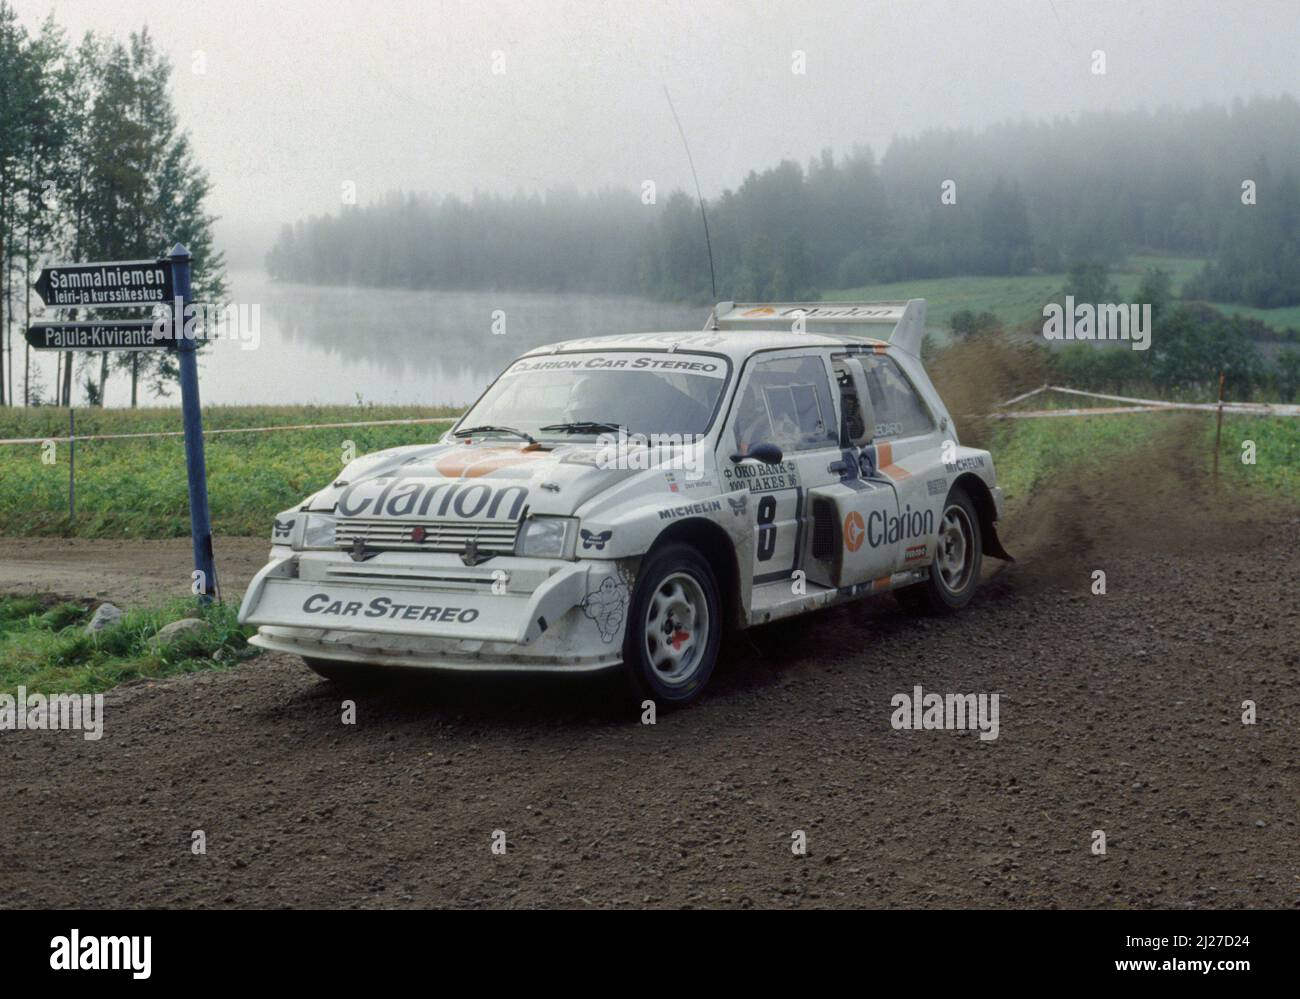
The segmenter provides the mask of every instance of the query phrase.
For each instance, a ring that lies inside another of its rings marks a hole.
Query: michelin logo
[[[718,512],[722,509],[721,500],[712,500],[669,508],[659,511],[660,519],[674,519],[678,517]]]
[[[603,642],[610,643],[616,638],[622,625],[628,597],[626,586],[612,577],[605,577],[596,590],[589,593],[584,597],[580,604],[585,616],[595,622],[599,631]]]

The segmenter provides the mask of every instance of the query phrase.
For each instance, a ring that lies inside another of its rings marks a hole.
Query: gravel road
[[[1300,792],[1296,749],[1300,711],[1299,518],[1285,508],[1220,504],[1193,474],[1192,438],[1171,433],[1161,447],[1109,481],[1070,481],[1034,497],[1007,524],[1003,540],[1021,560],[989,575],[974,605],[953,619],[908,619],[887,597],[733,638],[711,691],[696,705],[643,726],[607,682],[432,679],[356,696],[356,724],[341,723],[342,692],[289,657],[267,654],[229,670],[119,687],[107,699],[104,739],[91,743],[75,733],[0,732],[0,898],[6,906],[363,907],[483,906],[930,907],[1300,907]],[[50,542],[0,539],[0,590],[30,589],[129,601],[185,589],[188,542]],[[919,685],[928,693],[999,693],[999,737],[983,742],[975,732],[894,730],[890,699]],[[219,564],[230,600],[265,556],[265,541],[219,541]],[[1091,593],[1093,570],[1106,571],[1106,595]],[[1257,724],[1241,723],[1244,700],[1256,702]],[[193,831],[206,834],[206,855],[191,853]],[[792,833],[806,834],[807,855],[792,852]],[[1105,831],[1106,854],[1093,854],[1095,830]],[[491,851],[495,830],[505,832],[505,855]]]

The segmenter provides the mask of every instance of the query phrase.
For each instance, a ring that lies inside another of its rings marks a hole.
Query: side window
[[[875,437],[884,440],[927,433],[934,429],[935,424],[929,411],[895,361],[885,355],[863,356],[867,383],[875,414]]]
[[[838,435],[829,382],[822,359],[814,354],[796,357],[777,357],[756,362],[736,411],[734,430],[737,451],[746,455],[752,446],[761,443],[775,443],[785,451],[807,450],[835,445]]]
[[[840,359],[835,358],[833,368],[840,395],[841,420],[840,439],[840,447],[848,447],[850,442],[862,437],[864,430],[864,417],[859,402],[855,385],[849,372]]]

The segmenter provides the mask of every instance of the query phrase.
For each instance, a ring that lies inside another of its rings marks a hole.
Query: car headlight
[[[336,523],[336,518],[317,514],[307,514],[302,537],[301,548],[305,550],[320,549],[333,549],[336,545],[335,533]]]
[[[516,555],[523,557],[566,558],[571,556],[576,532],[576,519],[567,517],[535,516],[526,520],[519,532],[516,547]]]

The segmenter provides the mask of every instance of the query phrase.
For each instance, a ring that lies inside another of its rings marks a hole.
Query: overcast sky
[[[749,170],[867,143],[881,155],[892,136],[938,127],[978,127],[1004,119],[1047,118],[1092,109],[1188,105],[1300,91],[1300,0],[1128,0],[1119,3],[1076,0],[893,0],[889,2],[689,0],[613,0],[609,2],[369,0],[15,0],[25,24],[34,29],[50,10],[75,39],[89,29],[122,37],[146,24],[173,63],[176,108],[213,183],[212,209],[224,219],[218,232],[236,264],[257,263],[281,222],[338,209],[344,182],[353,182],[361,203],[394,189],[447,192],[535,190],[557,185],[690,187],[689,171],[662,89],[667,84],[682,118],[706,195],[737,185]],[[1106,75],[1092,73],[1092,51],[1105,51]],[[805,73],[795,73],[796,50],[803,53]]]

